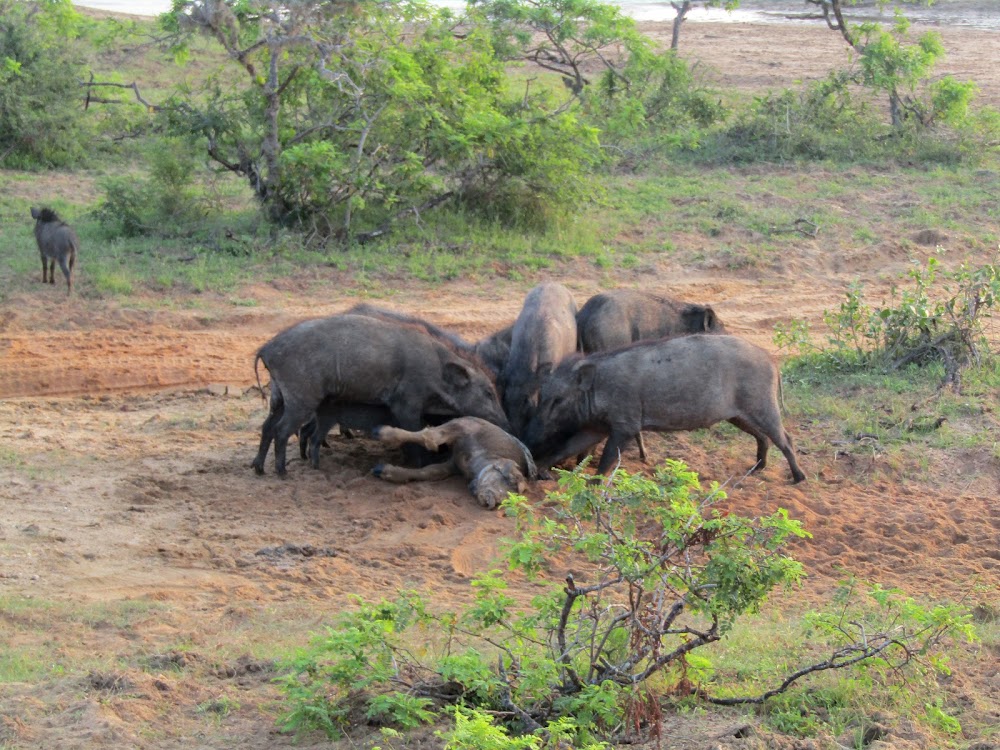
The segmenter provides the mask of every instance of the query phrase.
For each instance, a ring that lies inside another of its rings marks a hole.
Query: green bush
[[[194,185],[196,161],[190,146],[177,139],[153,139],[149,145],[150,176],[145,178],[134,175],[108,177],[99,184],[105,196],[92,213],[108,237],[132,237],[148,235],[165,237],[182,235],[190,232],[202,213],[200,196]]]
[[[409,592],[392,603],[365,604],[330,628],[294,661],[282,682],[289,707],[283,721],[289,729],[321,729],[332,735],[341,730],[359,699],[377,713],[402,712],[412,723],[422,715],[378,696],[403,689],[408,695],[508,715],[505,728],[481,726],[482,714],[455,714],[459,724],[449,742],[473,727],[501,743],[509,730],[537,735],[545,743],[562,736],[576,745],[591,746],[619,726],[631,707],[652,689],[652,676],[666,676],[695,649],[720,640],[739,616],[756,610],[774,586],[792,585],[802,576],[802,567],[780,551],[790,537],[807,535],[783,510],[756,520],[714,511],[713,504],[725,497],[715,486],[705,493],[695,475],[678,462],[669,462],[648,479],[619,471],[605,484],[593,484],[583,473],[562,473],[559,492],[549,493],[544,508],[512,494],[504,507],[517,518],[518,538],[508,543],[507,561],[512,569],[535,575],[568,558],[595,583],[579,587],[570,575],[563,584],[552,584],[527,607],[517,606],[500,571],[481,573],[473,582],[475,601],[462,613],[432,613],[424,599]],[[410,644],[413,638],[422,638],[423,659]]]
[[[846,73],[830,73],[827,78],[799,89],[786,89],[754,97],[749,105],[737,111],[726,126],[703,140],[701,148],[693,151],[695,158],[715,163],[774,162],[809,160],[859,161],[877,156],[881,151],[880,140],[887,131],[865,103],[856,99],[848,88],[849,78]]]
[[[76,41],[79,18],[68,0],[47,0],[37,5],[11,0],[0,0],[0,165],[9,168],[29,169],[70,166],[82,162],[88,153],[89,134],[84,125],[83,99],[79,81],[85,77]]]

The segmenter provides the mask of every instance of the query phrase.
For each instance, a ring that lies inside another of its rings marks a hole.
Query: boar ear
[[[463,363],[456,361],[450,361],[445,363],[443,370],[443,374],[445,382],[452,386],[463,387],[467,386],[470,382],[472,378],[472,374],[471,367]]]
[[[716,314],[712,308],[706,306],[704,312],[704,330],[707,332],[713,330],[716,326]]]
[[[574,367],[574,372],[577,384],[584,389],[590,389],[593,385],[596,371],[596,367],[591,363],[585,361],[578,364]]]
[[[33,207],[32,206],[30,210],[32,218],[37,220],[39,217],[40,213],[39,209]]]

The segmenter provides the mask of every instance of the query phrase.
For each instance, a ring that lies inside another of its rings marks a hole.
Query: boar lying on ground
[[[502,402],[514,434],[520,435],[537,402],[540,379],[567,356],[575,352],[577,343],[576,320],[576,306],[571,293],[559,283],[543,283],[532,289],[526,297],[524,305],[512,328],[509,357],[498,382],[502,395]]]
[[[43,283],[54,284],[54,266],[58,262],[67,283],[68,294],[72,292],[72,276],[80,241],[73,229],[59,218],[55,212],[47,208],[38,209],[31,207],[31,217],[36,220],[34,232],[41,259],[43,271]]]
[[[616,290],[597,294],[586,302],[577,315],[579,350],[588,354],[621,348],[638,341],[698,333],[725,333],[725,329],[712,308],[703,305],[688,303],[668,297],[630,290]],[[636,438],[641,460],[648,459],[641,433]]]
[[[618,458],[621,447],[643,430],[666,431],[692,430],[727,421],[757,439],[756,471],[765,468],[769,438],[783,452],[796,483],[806,479],[794,456],[791,440],[780,419],[780,374],[767,351],[734,336],[697,334],[678,338],[638,343],[615,351],[574,358],[563,363],[542,385],[538,409],[525,430],[524,440],[535,456],[546,458],[538,463],[543,469],[590,448],[607,435],[608,439],[596,470],[604,474]]]
[[[289,436],[312,417],[326,398],[339,402],[382,405],[388,408],[393,422],[406,429],[417,430],[423,425],[423,415],[478,416],[506,428],[510,426],[499,404],[494,385],[487,373],[454,348],[427,334],[421,327],[359,315],[344,314],[300,323],[280,333],[260,348],[254,363],[263,362],[271,377],[269,414],[262,426],[259,451],[252,464],[257,473],[263,473],[264,462],[272,440],[275,445],[275,471],[283,477],[286,473],[286,449]]]
[[[527,480],[536,478],[537,472],[530,453],[520,441],[497,426],[476,417],[461,417],[437,427],[430,427],[414,432],[388,426],[377,428],[375,438],[388,445],[398,447],[406,443],[415,443],[431,451],[450,445],[451,457],[444,462],[431,464],[419,469],[408,469],[387,464],[379,464],[372,470],[375,475],[389,481],[399,483],[413,481],[442,479],[454,475],[463,475],[469,482],[470,491],[485,508],[494,509],[504,500],[509,492],[523,492],[527,485]]]
[[[617,290],[598,294],[589,299],[580,310],[577,317],[580,350],[586,353],[606,351],[623,347],[636,341],[696,333],[725,333],[724,327],[712,307],[684,302],[667,297],[629,290]]]

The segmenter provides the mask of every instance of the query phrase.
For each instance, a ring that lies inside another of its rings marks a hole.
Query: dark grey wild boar
[[[459,350],[466,359],[478,358],[491,372],[494,378],[500,373],[510,347],[510,338],[509,329],[506,333],[506,344],[504,344],[504,331],[475,343],[471,344],[458,335],[415,316],[382,308],[366,303],[359,303],[346,311],[346,314],[355,314],[378,318],[386,321],[419,326],[428,334]]]
[[[534,287],[526,296],[524,305],[512,328],[510,353],[505,367],[498,380],[505,412],[510,420],[513,434],[520,436],[538,400],[538,390],[541,379],[567,356],[575,352],[577,344],[576,305],[570,292],[562,284],[547,282]]]
[[[509,359],[512,341],[513,323],[502,330],[478,340],[473,346],[474,351],[490,370],[499,376],[503,371]]]
[[[581,357],[563,363],[543,384],[537,411],[526,429],[524,440],[536,457],[546,457],[543,468],[575,455],[609,437],[596,470],[604,474],[617,459],[622,446],[643,430],[666,431],[692,430],[727,421],[757,439],[756,471],[765,468],[769,438],[787,458],[795,483],[806,479],[794,456],[791,438],[783,427],[780,415],[780,374],[768,352],[735,336],[697,334],[678,338],[638,343],[623,349]]]
[[[320,447],[324,444],[327,436],[334,426],[339,426],[342,435],[349,436],[352,430],[370,434],[378,427],[393,423],[392,413],[388,407],[382,404],[368,404],[339,401],[333,398],[325,398],[317,409],[312,419],[299,428],[298,434],[300,457],[304,460],[308,458],[313,468],[318,468]]]
[[[725,328],[712,308],[704,305],[689,303],[663,296],[631,290],[616,290],[598,294],[590,298],[579,311],[577,318],[580,350],[586,353],[608,351],[626,346],[636,341],[697,333],[725,333]]]
[[[390,446],[398,447],[407,443],[415,443],[430,451],[436,451],[446,446],[451,447],[451,455],[446,461],[428,465],[418,469],[409,469],[388,464],[378,464],[372,473],[390,482],[401,483],[409,481],[440,480],[453,475],[461,475],[469,481],[470,491],[485,508],[494,509],[512,492],[523,492],[527,486],[527,480],[537,478],[537,472],[532,456],[523,443],[497,426],[476,417],[461,417],[437,426],[413,432],[389,426],[381,427],[375,433],[376,438]]]
[[[55,212],[48,208],[39,208],[30,208],[32,218],[36,221],[34,231],[36,241],[41,257],[43,272],[43,283],[54,284],[54,266],[58,262],[67,283],[68,294],[72,292],[72,276],[79,247],[79,240],[73,229],[59,218]]]
[[[423,414],[432,413],[453,416],[478,416],[506,428],[509,424],[499,404],[495,387],[485,371],[440,340],[427,334],[423,328],[361,315],[346,314],[302,322],[276,335],[259,349],[254,365],[261,361],[270,374],[270,411],[262,427],[259,451],[252,464],[257,473],[263,473],[264,462],[272,440],[275,445],[275,472],[285,476],[287,439],[316,412],[326,398],[349,403],[380,404],[388,408],[395,423],[407,429],[420,429]]]

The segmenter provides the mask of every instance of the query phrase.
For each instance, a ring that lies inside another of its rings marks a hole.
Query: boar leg
[[[270,409],[261,429],[261,436],[258,453],[252,462],[252,466],[256,474],[260,475],[264,474],[264,463],[269,449],[274,437],[274,427],[284,414],[284,402],[280,391],[272,383]]]
[[[412,431],[385,425],[376,429],[374,436],[380,441],[391,447],[397,448],[407,444],[415,444],[423,447],[429,451],[436,452],[443,445],[449,444],[450,440],[444,433],[443,427],[429,427],[416,431]]]
[[[444,462],[429,464],[420,468],[409,468],[401,467],[390,464],[377,464],[372,471],[375,476],[387,481],[395,483],[403,483],[411,481],[428,481],[441,480],[459,473],[453,459]]]
[[[401,409],[390,407],[393,419],[402,430],[410,432],[419,432],[423,426],[422,414],[419,409],[413,410],[409,408]],[[434,454],[421,446],[408,442],[402,445],[404,456],[409,464],[419,466],[429,465]]]
[[[780,420],[776,415],[770,424],[760,424],[754,423],[742,417],[737,417],[729,420],[731,424],[755,437],[757,441],[757,462],[752,471],[757,472],[765,467],[768,446],[767,437],[782,451],[790,467],[794,482],[798,483],[806,479],[805,474],[801,471],[794,454],[791,438],[781,425]]]
[[[47,283],[48,280],[47,275],[47,267],[48,261],[45,255],[41,255],[41,260],[43,272],[43,284]]]
[[[305,460],[310,457],[310,451],[312,450],[311,439],[318,429],[316,415],[312,419],[299,428],[298,433],[299,450],[301,459]]]
[[[296,434],[299,427],[309,419],[319,404],[309,405],[286,398],[283,415],[274,424],[274,438],[275,470],[278,475],[283,478],[287,476],[286,461],[286,453],[288,440],[292,434]]]
[[[611,467],[613,463],[619,460],[622,448],[632,439],[636,437],[635,435],[625,434],[616,431],[612,431],[604,447],[597,469],[597,474],[606,474]]]
[[[806,476],[799,466],[795,457],[792,440],[789,434],[781,427],[780,432],[781,442],[775,437],[771,438],[782,452],[788,462],[792,472],[794,484],[805,480]]]
[[[766,436],[759,428],[750,422],[740,417],[737,417],[727,420],[739,429],[751,435],[756,439],[757,447],[756,462],[751,469],[751,473],[756,473],[762,470],[766,467],[767,459],[767,455],[769,444]]]
[[[643,438],[641,432],[636,436],[636,440],[639,452],[640,458],[643,462],[647,462],[647,456]]]
[[[68,293],[71,293],[72,287],[71,266],[68,265],[66,256],[60,256],[59,261],[60,267],[67,282]],[[54,268],[53,270],[53,276],[54,274]]]
[[[603,440],[607,433],[594,430],[581,430],[566,441],[560,449],[547,456],[543,456],[536,462],[539,468],[546,471],[550,468],[559,464],[568,459],[577,456],[582,460],[592,448]]]

